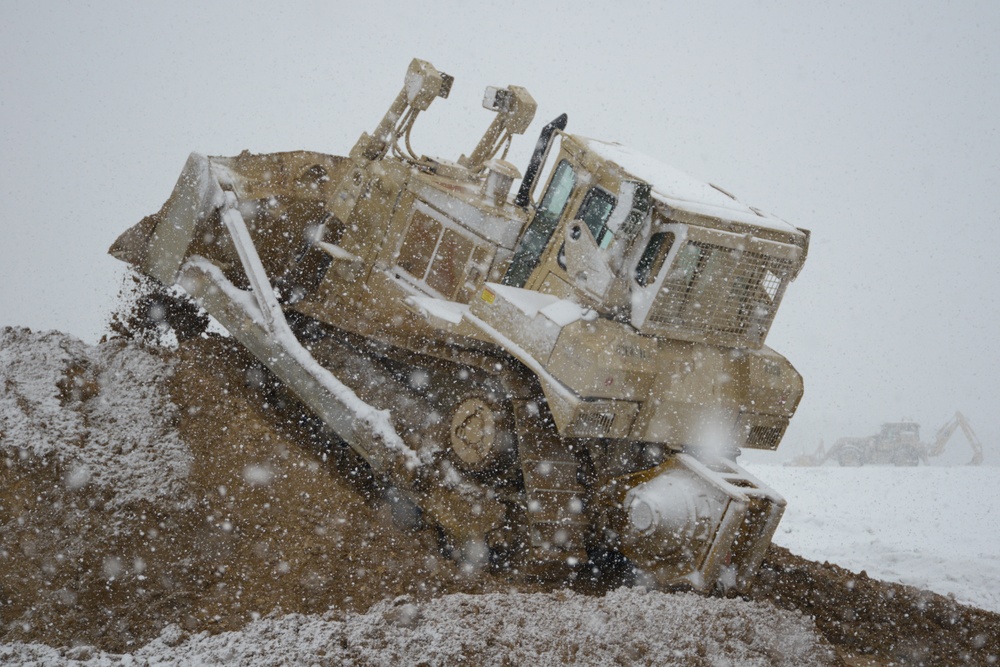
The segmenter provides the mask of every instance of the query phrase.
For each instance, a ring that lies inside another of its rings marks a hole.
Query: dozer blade
[[[223,189],[213,174],[209,159],[199,154],[191,154],[172,193],[159,216],[152,216],[121,236],[110,251],[114,256],[137,264],[142,271],[166,285],[177,284],[198,302],[277,376],[340,437],[379,472],[392,472],[405,480],[419,464],[417,456],[402,440],[391,423],[388,414],[367,404],[315,360],[291,331],[237,206],[236,195]],[[239,256],[250,290],[243,290],[234,285],[213,262],[197,255],[188,256],[188,249],[202,228],[217,212]]]
[[[111,255],[135,266],[143,272],[167,286],[173,285],[193,239],[196,228],[203,224],[213,212],[225,203],[224,192],[212,174],[208,158],[193,152],[188,158],[171,195],[158,216],[148,216],[141,222],[121,235],[109,250]]]

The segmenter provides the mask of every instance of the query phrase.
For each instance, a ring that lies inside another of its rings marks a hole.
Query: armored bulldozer
[[[454,161],[417,155],[410,146],[413,124],[437,97],[448,97],[453,78],[415,59],[392,106],[372,134],[363,133],[346,158],[305,151],[223,158],[192,154],[163,209],[122,234],[109,251],[166,286],[179,286],[248,349],[334,433],[438,527],[459,558],[491,558],[499,565],[551,576],[570,576],[602,554],[623,554],[657,586],[744,591],[754,576],[783,511],[784,499],[734,463],[741,447],[776,449],[802,395],[802,379],[787,360],[763,344],[783,294],[805,261],[810,233],[741,203],[726,193],[616,144],[568,134],[565,114],[543,127],[524,174],[504,159],[514,134],[523,134],[535,116],[536,102],[523,87],[487,88],[483,105],[497,114],[474,150]]]

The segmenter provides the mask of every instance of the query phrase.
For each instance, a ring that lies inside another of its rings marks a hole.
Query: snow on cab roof
[[[794,226],[774,216],[764,213],[759,213],[716,187],[698,180],[653,158],[622,145],[579,136],[580,141],[589,149],[601,157],[617,164],[630,174],[650,184],[654,198],[671,208],[699,215],[766,227],[785,232],[799,232]]]

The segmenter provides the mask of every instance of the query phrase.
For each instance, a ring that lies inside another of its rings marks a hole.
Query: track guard
[[[615,480],[611,486],[620,499],[620,512],[613,528],[617,534],[621,551],[662,587],[687,587],[702,592],[716,590],[743,592],[748,589],[763,558],[783,512],[786,500],[733,462],[721,459],[704,463],[687,454],[678,454],[656,468]]]

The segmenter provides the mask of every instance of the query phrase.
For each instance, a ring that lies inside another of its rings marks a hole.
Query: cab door
[[[565,158],[555,168],[552,177],[532,220],[520,241],[510,265],[503,279],[502,284],[518,287],[523,287],[540,262],[543,252],[548,245],[576,185],[577,177],[575,170]]]

